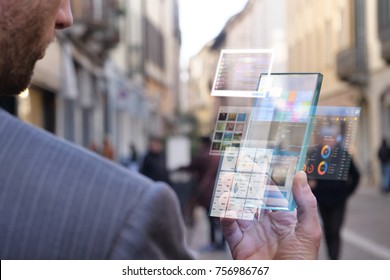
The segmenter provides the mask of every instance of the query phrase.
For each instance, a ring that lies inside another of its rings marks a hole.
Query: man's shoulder
[[[9,116],[5,119],[0,115],[0,146],[4,148],[0,150],[0,173],[2,177],[0,203],[3,213],[8,213],[0,218],[1,223],[11,225],[0,233],[0,251],[4,248],[3,258],[42,258],[46,259],[59,258],[84,259],[107,258],[109,251],[126,223],[129,224],[131,234],[145,230],[145,214],[166,211],[167,206],[176,204],[174,194],[165,184],[156,183],[136,172],[132,172],[81,147],[36,128],[27,125]],[[14,244],[24,243],[22,250]],[[166,216],[172,216],[173,211],[168,211]],[[31,248],[27,252],[24,248]],[[54,249],[51,242],[56,245]]]
[[[30,171],[33,180],[38,178],[42,182],[55,182],[60,185],[65,185],[69,188],[73,187],[86,188],[93,185],[94,192],[108,188],[119,192],[119,189],[131,189],[132,196],[142,192],[149,188],[161,188],[161,186],[136,172],[132,172],[116,163],[106,159],[92,151],[49,133],[41,129],[30,126],[12,117],[5,113],[4,117],[0,111],[0,128],[5,130],[0,139],[0,146],[9,148],[4,153],[2,168],[10,171],[10,173],[17,173],[22,169],[28,176]],[[127,191],[123,190],[121,195],[127,195]]]

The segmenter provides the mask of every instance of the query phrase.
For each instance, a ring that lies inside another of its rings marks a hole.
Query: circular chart
[[[331,147],[328,145],[324,145],[321,150],[321,157],[324,159],[330,158],[329,157],[331,153]]]
[[[314,171],[315,168],[313,164],[309,164],[311,165],[307,166],[307,173],[310,174]]]
[[[328,165],[327,162],[323,161],[318,165],[317,173],[318,171],[318,174],[322,176],[325,175],[328,169]]]

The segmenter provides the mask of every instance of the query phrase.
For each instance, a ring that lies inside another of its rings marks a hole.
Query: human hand
[[[295,175],[292,188],[293,194],[297,207],[295,211],[288,212],[286,211],[265,211],[259,222],[221,218],[221,226],[225,237],[229,245],[232,255],[234,259],[317,259],[322,234],[318,216],[316,200],[307,181],[306,175],[302,170]]]

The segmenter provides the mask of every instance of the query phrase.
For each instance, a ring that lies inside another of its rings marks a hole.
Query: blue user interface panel
[[[351,152],[356,136],[361,109],[360,107],[317,107],[316,114],[313,123],[313,127],[310,142],[307,153],[304,170],[307,174],[308,179],[344,180],[347,180],[348,176],[351,159]]]
[[[303,167],[311,132],[311,126],[317,103],[323,76],[318,73],[288,73],[282,74],[261,75],[260,86],[266,85],[266,89],[255,101],[245,135],[239,147],[226,147],[222,157],[218,176],[216,180],[210,214],[212,216],[225,217],[250,220],[257,216],[261,209],[282,210],[291,210],[295,208],[291,190],[294,174]]]

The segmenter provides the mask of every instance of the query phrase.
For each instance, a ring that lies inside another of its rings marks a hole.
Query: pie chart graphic
[[[324,145],[321,150],[321,157],[324,159],[330,158],[329,157],[331,153],[331,147],[328,145]]]
[[[315,168],[313,164],[310,164],[307,168],[307,173],[310,174],[314,171]]]
[[[318,174],[322,176],[325,175],[328,169],[328,165],[327,162],[323,161],[318,165],[317,173],[318,171]]]

